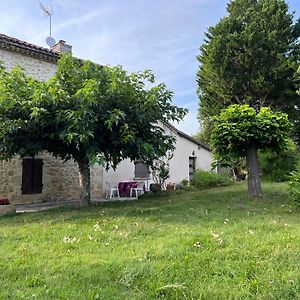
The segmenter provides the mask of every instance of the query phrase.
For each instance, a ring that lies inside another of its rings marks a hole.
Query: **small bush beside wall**
[[[197,188],[202,189],[206,189],[214,187],[231,185],[233,182],[229,176],[222,174],[218,174],[214,172],[209,172],[202,170],[197,170],[194,175],[193,180],[192,178],[191,184]]]

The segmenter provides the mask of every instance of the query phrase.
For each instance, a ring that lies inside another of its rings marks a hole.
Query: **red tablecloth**
[[[133,188],[137,187],[138,182],[136,181],[121,181],[123,182],[119,182],[118,186],[119,192],[121,197],[129,197],[130,195],[130,189]]]

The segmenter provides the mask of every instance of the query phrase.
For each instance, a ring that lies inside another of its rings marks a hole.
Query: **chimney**
[[[51,47],[51,51],[57,53],[72,53],[72,46],[67,44],[66,43],[64,40],[59,40],[59,42],[55,44],[55,45]]]

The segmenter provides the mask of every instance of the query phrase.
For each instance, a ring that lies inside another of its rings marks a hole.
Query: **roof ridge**
[[[59,54],[54,52],[47,48],[30,43],[7,35],[3,34],[0,33],[0,48],[2,48],[12,50],[17,52],[21,52],[30,56],[36,56],[36,57],[44,59],[44,60],[57,61],[59,57]]]
[[[169,122],[163,124],[169,128],[169,129],[174,131],[180,136],[185,138],[190,141],[194,143],[211,152],[212,150],[209,146],[204,143],[199,141],[193,137],[178,129],[173,125]]]

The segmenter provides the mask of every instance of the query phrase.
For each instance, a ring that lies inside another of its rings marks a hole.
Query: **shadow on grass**
[[[265,215],[267,212],[275,215],[280,212],[280,214],[285,213],[282,205],[286,206],[286,213],[291,213],[291,209],[287,202],[288,199],[286,191],[285,184],[264,183],[264,196],[259,199],[252,199],[247,196],[246,188],[246,184],[242,183],[233,186],[213,189],[204,191],[190,190],[192,191],[178,191],[147,197],[147,196],[135,201],[126,201],[99,203],[95,204],[88,208],[66,207],[54,208],[46,211],[18,214],[13,216],[1,217],[0,222],[1,226],[21,225],[23,224],[45,222],[65,223],[75,222],[84,223],[89,219],[116,218],[137,218],[146,219],[149,221],[159,221],[163,223],[174,223],[194,224],[198,223],[201,218],[208,219],[212,212],[214,218],[223,217],[233,213],[236,219],[243,218],[250,213]],[[293,209],[293,213],[299,214],[299,210]]]

